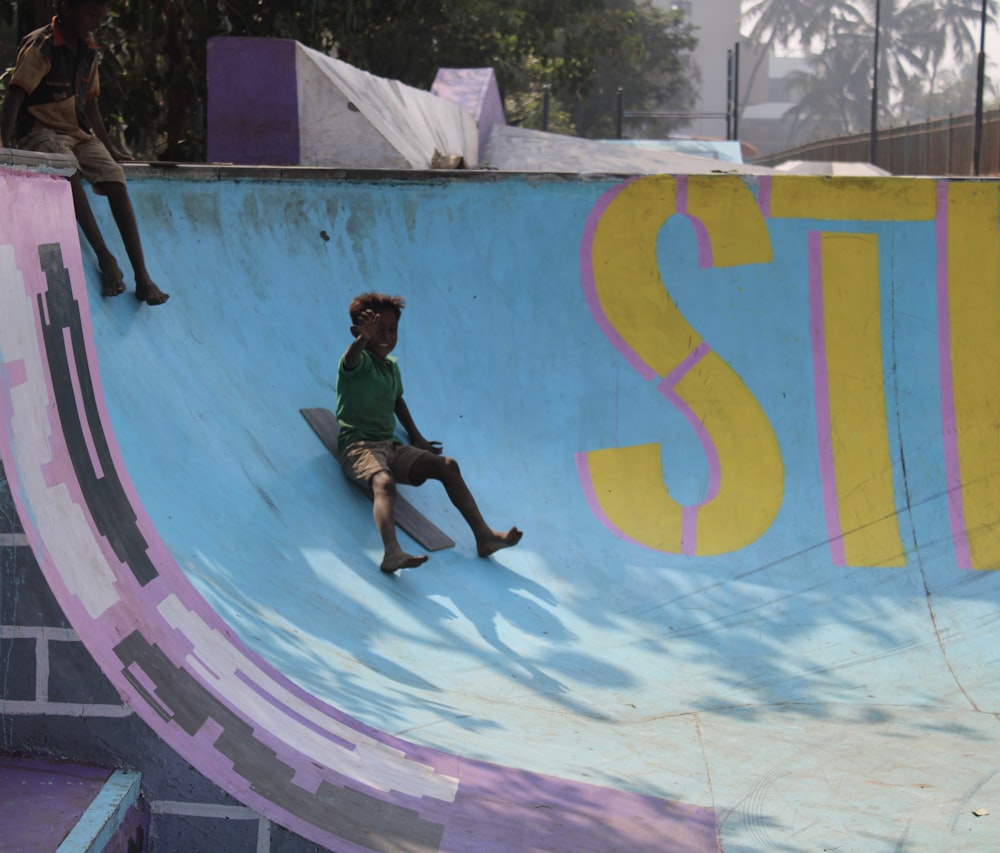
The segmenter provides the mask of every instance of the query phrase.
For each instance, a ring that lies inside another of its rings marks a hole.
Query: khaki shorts
[[[113,158],[104,144],[95,137],[83,141],[67,134],[61,134],[48,128],[37,126],[25,136],[17,141],[17,146],[23,149],[46,153],[58,153],[69,154],[75,157],[81,173],[94,187],[96,192],[101,193],[100,185],[106,183],[126,184],[123,168]]]
[[[343,453],[341,462],[345,475],[353,481],[370,490],[372,477],[381,471],[388,471],[397,483],[405,485],[419,485],[411,482],[410,473],[412,465],[421,458],[427,455],[434,455],[428,451],[390,441],[359,441],[351,443]]]

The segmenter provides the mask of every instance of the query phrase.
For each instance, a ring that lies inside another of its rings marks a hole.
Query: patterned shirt
[[[79,40],[75,51],[69,48],[55,18],[51,23],[27,35],[21,42],[10,85],[21,87],[28,95],[25,107],[20,113],[15,131],[15,138],[22,138],[37,123],[60,133],[64,133],[84,141],[93,136],[84,115],[86,104],[100,94],[97,47],[91,37]]]

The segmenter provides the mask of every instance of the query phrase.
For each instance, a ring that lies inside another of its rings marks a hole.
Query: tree
[[[812,136],[839,135],[868,129],[870,121],[875,9],[879,2],[880,22],[879,91],[878,96],[879,124],[896,121],[912,111],[914,100],[928,107],[942,103],[934,94],[942,80],[966,79],[977,50],[977,36],[982,0],[783,0],[755,0],[745,11],[753,25],[749,38],[761,48],[761,60],[775,48],[799,47],[812,58],[810,75],[796,75],[793,84],[803,95],[792,115],[798,126]],[[942,77],[942,70],[952,66],[957,70]],[[949,83],[950,92],[959,90]]]
[[[620,48],[613,54],[605,54],[598,60],[594,84],[589,93],[578,98],[579,134],[592,137],[610,137],[614,135],[616,115],[613,110],[619,88],[623,89],[623,99],[629,110],[635,112],[690,112],[696,104],[699,75],[692,62],[692,54],[697,44],[694,26],[685,22],[682,12],[660,10],[647,1],[635,4],[616,4],[623,14]],[[664,121],[632,123],[625,130],[624,135],[642,136],[665,135],[673,127],[684,124],[684,118]]]
[[[691,77],[682,57],[696,46],[693,30],[678,13],[658,11],[649,0],[521,0],[499,4],[480,0],[396,5],[395,15],[353,18],[332,27],[343,36],[337,39],[338,56],[370,72],[427,88],[439,67],[483,66],[495,69],[510,123],[539,127],[543,102],[549,96],[550,126],[584,135],[607,135],[614,123],[614,88],[624,84],[638,105],[649,107],[672,100],[693,102]]]
[[[831,44],[834,26],[841,20],[850,24],[863,20],[862,14],[847,0],[750,0],[743,10],[744,24],[752,25],[747,39],[758,49],[757,58],[744,85],[744,96],[741,100],[745,107],[747,100],[746,93],[750,92],[763,64],[777,48],[795,48],[809,55],[822,54]]]
[[[836,49],[830,49],[814,59],[810,72],[798,72],[790,76],[791,87],[801,95],[798,104],[788,112],[792,123],[791,137],[798,139],[835,137],[864,129],[869,124],[871,101],[871,41],[864,37],[840,37]]]
[[[614,102],[604,96],[617,85],[624,85],[639,108],[691,98],[693,83],[682,56],[695,45],[692,29],[677,16],[655,10],[649,0],[512,0],[502,3],[478,0],[284,0],[281,4],[247,0],[166,0],[159,4],[117,0],[100,36],[109,73],[101,77],[105,91],[102,101],[111,123],[134,150],[147,156],[156,151],[163,159],[196,160],[204,158],[206,40],[215,35],[287,37],[334,55],[372,73],[427,90],[439,67],[492,67],[496,72],[509,121],[539,128],[546,93],[550,101],[550,129],[604,136],[613,122]]]

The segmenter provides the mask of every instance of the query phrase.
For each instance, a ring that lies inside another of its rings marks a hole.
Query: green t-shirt
[[[395,358],[390,356],[384,361],[377,358],[366,350],[361,353],[360,363],[352,370],[345,370],[342,359],[338,369],[336,414],[340,428],[337,446],[342,453],[352,442],[362,440],[375,441],[396,440],[395,403],[403,394],[401,375]]]

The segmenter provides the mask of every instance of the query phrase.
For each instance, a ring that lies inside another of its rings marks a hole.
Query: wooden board
[[[402,529],[425,548],[431,551],[453,547],[455,543],[397,492],[395,504],[395,515],[397,526]],[[301,408],[300,412],[327,449],[340,461],[337,442],[339,427],[335,414],[326,408]],[[370,490],[356,484],[371,500]]]

